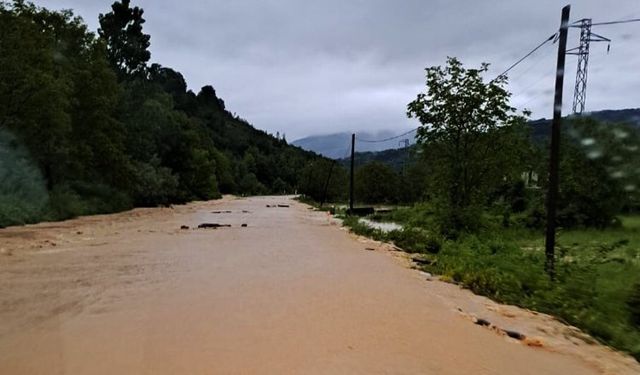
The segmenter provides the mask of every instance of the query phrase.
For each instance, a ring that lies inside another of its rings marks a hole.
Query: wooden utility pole
[[[321,208],[326,201],[326,198],[329,185],[332,174],[336,161],[332,160],[331,159],[331,163],[327,179],[326,179],[323,191],[323,195],[322,199],[320,203]]]
[[[354,172],[355,150],[355,134],[356,133],[352,134],[351,147],[350,173],[350,182],[349,203],[349,212],[352,213],[354,208]]]
[[[545,265],[545,269],[551,278],[555,278],[555,252],[556,230],[556,211],[557,199],[559,188],[559,164],[560,134],[562,118],[562,102],[567,38],[569,23],[570,9],[570,5],[566,5],[562,10],[561,24],[560,28],[555,87],[554,113],[551,130],[550,160],[549,171],[549,183],[547,195],[547,221],[545,249],[546,260]]]

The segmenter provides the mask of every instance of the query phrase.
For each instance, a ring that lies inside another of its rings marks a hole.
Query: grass
[[[559,230],[557,252],[557,278],[552,282],[544,271],[544,233],[516,226],[505,228],[490,223],[481,233],[463,235],[455,240],[445,240],[433,234],[430,206],[423,205],[374,216],[370,219],[381,221],[393,221],[405,226],[405,230],[386,233],[370,228],[351,217],[346,217],[343,223],[356,233],[383,241],[392,242],[409,252],[421,252],[431,259],[431,265],[424,266],[424,270],[457,282],[476,293],[487,296],[499,302],[512,304],[553,315],[584,330],[603,343],[627,352],[640,361],[640,216],[623,216],[621,227],[603,230],[587,229]]]

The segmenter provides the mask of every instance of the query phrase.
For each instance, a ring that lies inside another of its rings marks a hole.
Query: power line
[[[549,42],[554,40],[558,34],[559,33],[555,33],[546,39],[537,46],[536,47],[513,64],[503,72],[495,78],[492,81],[492,82],[504,76],[510,71],[521,63],[530,56]]]
[[[384,139],[380,140],[365,140],[356,138],[357,142],[370,143],[379,143],[386,142],[397,139],[412,133],[420,128],[418,127],[399,135]]]
[[[525,70],[523,72],[516,76],[511,76],[509,79],[509,86],[513,86],[514,82],[518,82],[519,80],[530,72],[535,68],[539,66],[542,61],[545,61],[545,58],[551,55],[554,51],[551,49],[545,51],[545,53],[538,55],[537,60]]]
[[[520,90],[515,94],[512,94],[511,99],[514,99],[526,93],[533,88],[536,87],[542,83],[544,83],[546,79],[555,74],[555,72],[548,72],[540,76],[535,81],[524,88]]]
[[[593,26],[600,25],[608,25],[619,24],[636,22],[640,22],[640,18],[636,18],[636,19],[623,20],[604,22],[594,23],[590,24]]]

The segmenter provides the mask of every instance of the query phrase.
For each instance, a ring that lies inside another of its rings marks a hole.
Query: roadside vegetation
[[[423,270],[440,276],[443,280],[460,284],[478,294],[487,296],[499,302],[515,305],[553,315],[570,324],[579,327],[600,341],[627,352],[640,360],[640,216],[623,216],[621,226],[607,229],[566,229],[559,232],[556,278],[552,281],[544,271],[544,236],[541,231],[519,227],[501,228],[500,218],[495,218],[496,224],[479,231],[464,234],[455,239],[445,239],[430,225],[422,210],[411,208],[397,210],[387,214],[372,215],[369,219],[395,222],[403,225],[403,230],[386,232],[367,226],[351,215],[344,218],[344,222],[353,232],[378,240],[393,243],[405,251],[419,254],[420,266]]]
[[[638,213],[638,187],[640,183],[640,133],[631,124],[598,122],[588,116],[564,120],[560,167],[560,190],[557,215],[558,237],[555,274],[545,273],[544,230],[546,223],[545,204],[548,142],[527,118],[529,113],[517,113],[509,104],[510,95],[506,89],[507,77],[501,76],[486,82],[482,78],[489,68],[485,63],[478,69],[466,69],[456,58],[450,58],[445,67],[431,67],[426,70],[426,90],[408,105],[408,115],[421,121],[416,144],[401,170],[377,161],[360,165],[355,175],[356,204],[388,207],[366,217],[370,220],[400,224],[403,229],[385,232],[341,211],[344,224],[357,234],[392,243],[415,256],[421,269],[500,302],[511,304],[550,314],[589,333],[597,340],[629,353],[640,360],[640,217]],[[347,191],[343,189],[342,195],[333,194],[334,201],[346,201]]]

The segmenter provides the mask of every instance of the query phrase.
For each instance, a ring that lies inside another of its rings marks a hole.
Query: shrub
[[[640,282],[637,282],[633,287],[632,291],[627,301],[627,305],[629,309],[630,317],[633,324],[638,328],[640,328]]]
[[[48,195],[44,178],[25,148],[21,146],[14,136],[3,130],[0,133],[0,227],[12,225],[24,224],[37,221],[40,217],[48,199]]]
[[[387,236],[390,241],[407,252],[412,253],[429,253],[436,254],[440,251],[441,245],[439,239],[431,235],[424,230],[415,228],[406,228],[402,230],[389,232]]]

